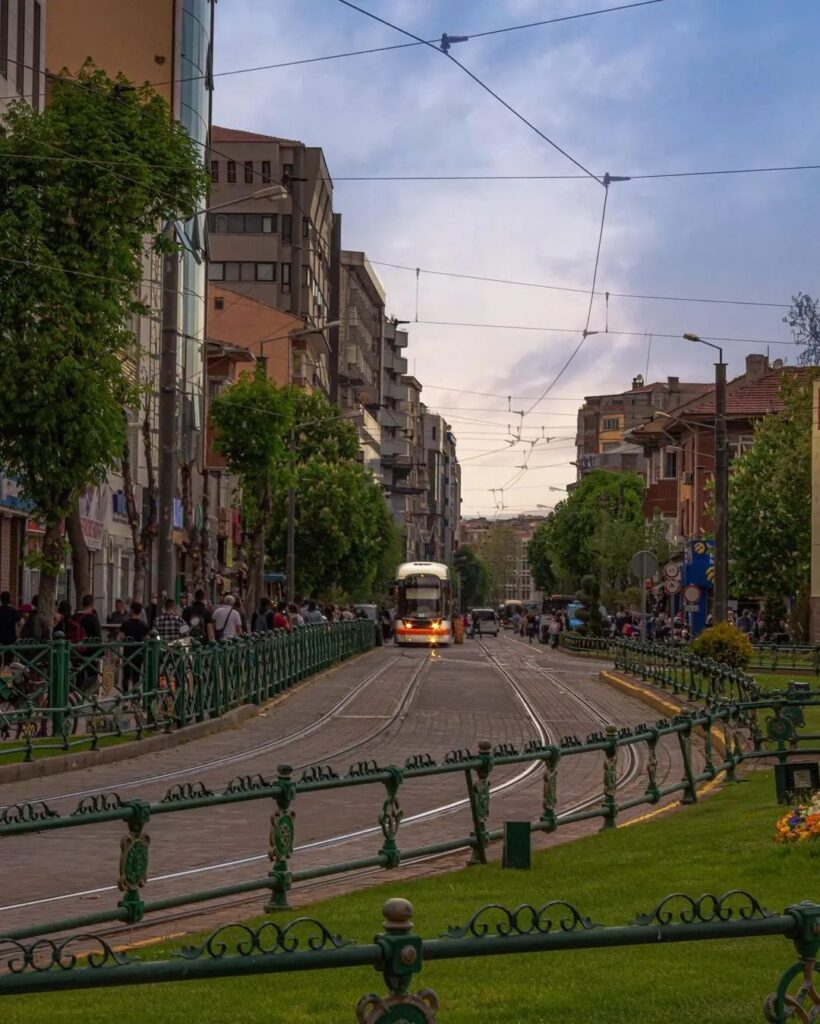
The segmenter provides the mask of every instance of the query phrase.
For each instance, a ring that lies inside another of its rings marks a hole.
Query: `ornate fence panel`
[[[185,639],[166,644],[154,633],[143,643],[87,640],[73,646],[60,636],[46,644],[22,643],[0,648],[0,755],[32,762],[36,756],[81,747],[97,750],[101,742],[171,731],[213,718],[244,704],[261,703],[333,663],[375,646],[375,630],[372,621],[355,621],[307,626],[292,632],[279,631],[205,643]]]

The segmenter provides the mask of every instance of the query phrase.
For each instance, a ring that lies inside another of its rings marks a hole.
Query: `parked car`
[[[496,612],[491,608],[478,608],[473,610],[473,614],[478,616],[479,624],[479,631],[481,635],[490,635],[497,637],[501,627]]]

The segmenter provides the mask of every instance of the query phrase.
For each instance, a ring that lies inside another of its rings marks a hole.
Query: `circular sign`
[[[702,595],[701,588],[695,584],[688,584],[683,589],[683,596],[687,603],[695,604],[699,602]]]
[[[667,594],[672,595],[677,594],[680,590],[680,582],[676,579],[668,579],[664,585],[664,589]]]
[[[658,571],[658,562],[656,557],[651,551],[638,551],[632,558],[630,564],[630,568],[633,575],[639,579],[646,579],[650,577],[654,577]]]
[[[680,565],[676,563],[668,563],[664,568],[663,572],[665,577],[668,579],[672,579],[676,580],[680,578],[681,569]]]

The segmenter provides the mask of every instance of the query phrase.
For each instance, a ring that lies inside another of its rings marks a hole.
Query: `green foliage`
[[[85,485],[100,482],[121,457],[124,438],[122,405],[138,400],[126,369],[136,342],[130,328],[132,315],[145,311],[138,298],[145,240],[165,221],[189,216],[205,194],[208,179],[193,144],[179,124],[172,119],[166,103],[148,88],[134,89],[122,78],[114,80],[87,64],[70,83],[54,79],[49,105],[39,113],[23,102],[13,103],[4,119],[5,137],[0,138],[0,251],[10,259],[0,261],[0,394],[0,464],[19,481],[23,494],[35,504],[42,518],[52,527],[50,547],[56,554],[55,531]]]
[[[479,552],[487,567],[489,578],[487,594],[491,603],[495,606],[502,604],[506,598],[508,585],[516,576],[516,560],[519,549],[519,542],[514,529],[510,526],[502,522],[496,524],[489,530],[480,547]],[[521,599],[527,595],[520,595]]]
[[[784,373],[781,391],[785,406],[781,412],[766,416],[756,425],[753,444],[747,452],[733,463],[729,499],[730,566],[732,587],[737,592],[753,595],[773,595],[781,599],[796,594],[809,578],[811,554],[811,388]]]
[[[578,634],[584,636],[602,636],[603,621],[600,610],[600,589],[597,580],[592,575],[587,575],[582,578],[581,588],[576,594],[576,598],[581,604],[575,614],[582,624],[577,630]]]
[[[783,598],[768,594],[765,599],[763,606],[763,617],[764,627],[767,635],[771,637],[782,631],[782,624],[785,611]]]
[[[790,327],[794,341],[802,349],[797,359],[801,366],[817,366],[820,362],[820,303],[807,294],[799,293],[792,297],[792,306],[782,321]]]
[[[722,622],[703,631],[693,642],[691,646],[692,653],[699,657],[706,658],[737,668],[746,668],[753,655],[752,644],[748,636],[727,622]]]
[[[807,583],[802,585],[798,591],[795,601],[789,616],[789,635],[792,643],[810,643],[810,587]]]
[[[554,593],[557,581],[553,563],[553,556],[549,544],[549,527],[547,519],[536,528],[527,546],[527,554],[529,569],[536,588],[544,594]]]
[[[617,473],[597,470],[584,477],[566,499],[560,502],[540,529],[539,545],[546,549],[556,578],[565,587],[576,587],[584,575],[591,574],[620,589],[629,582],[629,560],[644,543],[643,497],[645,486],[643,479],[635,473]]]
[[[473,549],[470,545],[462,545],[454,557],[454,570],[458,574],[460,582],[460,598],[461,608],[465,609],[483,605],[487,602],[490,583],[490,571],[487,564]]]

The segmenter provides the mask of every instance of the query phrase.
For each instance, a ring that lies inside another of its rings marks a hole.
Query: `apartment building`
[[[460,517],[460,468],[457,461],[455,436],[450,426],[442,416],[422,405],[421,410],[421,421],[425,460],[427,467],[426,522],[424,526],[422,539],[427,547],[427,558],[450,563],[456,550]]]
[[[45,100],[46,26],[47,0],[0,0],[0,133],[3,132],[2,119],[9,103],[16,99],[23,99],[37,110],[41,110]]]
[[[198,545],[186,533],[186,524],[203,523],[201,480],[197,471],[203,448],[205,373],[206,273],[200,250],[207,231],[203,216],[177,228],[189,243],[181,256],[145,258],[141,299],[151,311],[131,325],[140,345],[133,370],[149,393],[159,396],[148,411],[152,463],[159,468],[160,537],[154,565],[149,565],[147,593],[160,588],[176,594],[202,575]],[[215,0],[141,0],[136,4],[117,0],[48,0],[44,65],[48,74],[58,74],[64,67],[76,72],[89,57],[112,77],[121,73],[132,82],[154,82],[176,117],[205,154],[208,143],[212,86],[212,41]],[[94,594],[102,608],[110,606],[116,596],[129,597],[134,580],[134,557],[121,477],[113,472],[106,483],[84,499],[81,518],[91,565]],[[130,417],[130,439],[138,510],[143,518],[149,505],[149,481],[142,429],[145,410],[134,410]],[[177,292],[176,301],[169,300],[169,281]],[[0,0],[0,13],[7,4]]]
[[[679,377],[668,377],[667,381],[647,384],[639,374],[633,379],[631,388],[626,392],[597,396],[587,396],[578,413],[576,444],[577,449],[576,466],[578,479],[596,469],[637,472],[646,477],[648,469],[641,446],[630,442],[626,436],[630,430],[649,419],[659,410],[664,411],[709,389],[709,384],[679,382]]]

